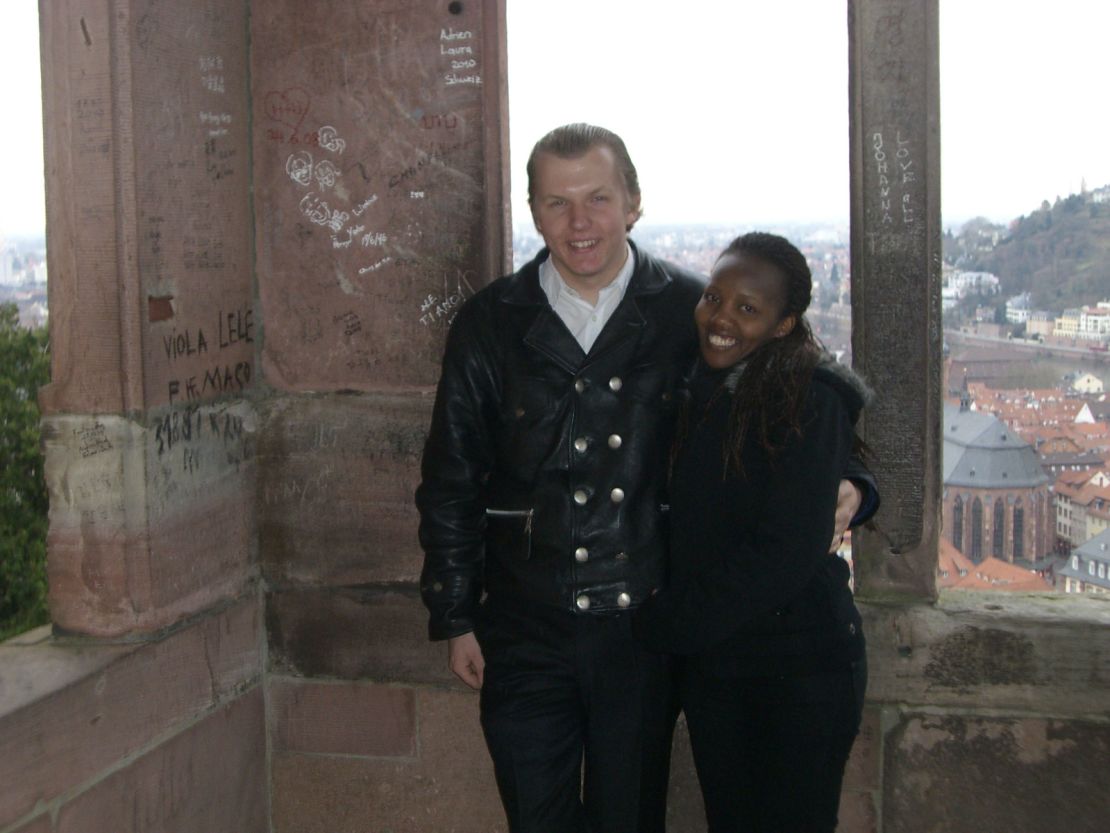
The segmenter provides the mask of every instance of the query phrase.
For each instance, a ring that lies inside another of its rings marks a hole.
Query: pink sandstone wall
[[[253,532],[253,408],[241,399],[256,379],[254,356],[259,328],[254,316],[250,201],[247,3],[216,0],[169,4],[148,0],[103,4],[74,0],[44,4],[43,29],[53,380],[42,392],[47,478],[51,496],[49,562],[51,611],[56,626],[69,632],[111,636],[154,632],[241,591],[250,574]]]
[[[450,682],[440,645],[430,645],[416,587],[421,561],[412,496],[419,479],[419,461],[447,328],[462,302],[508,266],[504,4],[490,0],[359,5],[260,0],[251,5],[251,72],[257,268],[262,330],[262,380],[274,394],[259,406],[258,556],[266,582],[275,830],[502,830],[503,820],[476,716],[476,697]]]
[[[50,243],[53,381],[41,395],[48,412],[121,413],[173,403],[198,402],[244,391],[253,374],[253,344],[257,332],[252,305],[247,87],[247,3],[214,0],[169,4],[146,0],[106,5],[85,0],[53,0],[44,19],[43,55]]]
[[[41,4],[53,381],[40,394],[50,511],[48,570],[54,635],[31,635],[0,646],[0,830],[263,833],[269,829],[262,596],[256,581],[254,509],[256,410],[245,398],[255,386],[255,322],[250,193],[247,0],[165,3],[158,0],[48,0]]]
[[[503,33],[497,3],[477,0],[376,5],[288,0],[260,0],[252,4],[252,90],[259,295],[266,324],[262,361],[267,382],[282,391],[407,390],[435,384],[445,329],[460,304],[499,271],[503,240],[501,190],[495,185],[502,172]]]
[[[53,641],[42,631],[0,645],[0,779],[0,829],[71,831],[168,831],[218,833],[264,833],[268,816],[266,796],[261,604],[253,593],[161,639],[138,645]]]

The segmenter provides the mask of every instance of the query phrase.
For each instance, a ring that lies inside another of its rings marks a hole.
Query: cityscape
[[[945,325],[945,384],[943,528],[937,572],[939,586],[970,589],[1098,594],[1110,592],[1110,390],[1110,257],[1074,267],[1096,276],[1080,282],[1091,294],[1070,295],[1059,288],[1070,284],[1055,255],[1052,275],[1021,283],[1016,266],[995,273],[984,268],[1030,225],[1051,227],[1053,216],[1070,213],[1090,224],[1110,218],[1110,185],[1088,190],[1084,184],[1080,192],[1003,226],[977,218],[945,233],[942,301]],[[809,315],[816,335],[840,361],[851,363],[851,269],[847,225],[800,224],[765,228],[796,241],[813,271],[814,293]],[[23,327],[43,327],[48,321],[45,243],[42,236],[0,239],[0,303],[15,303]],[[631,235],[638,244],[664,258],[704,274],[731,239],[749,229],[725,225],[639,225]],[[543,242],[532,227],[520,225],[514,231],[513,248],[517,267],[536,253]],[[850,557],[850,541],[841,552]]]
[[[43,236],[6,239],[0,234],[0,304],[13,303],[18,307],[20,323],[25,327],[32,328],[46,325],[48,319],[47,298],[47,275],[45,241]]]

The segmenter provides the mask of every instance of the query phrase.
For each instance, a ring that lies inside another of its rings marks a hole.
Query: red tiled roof
[[[993,557],[988,557],[978,564],[974,563],[958,550],[947,539],[941,538],[938,561],[938,584],[942,587],[957,587],[963,589],[1000,590],[1011,592],[1036,592],[1048,590],[1048,586],[1044,580],[1030,571]]]

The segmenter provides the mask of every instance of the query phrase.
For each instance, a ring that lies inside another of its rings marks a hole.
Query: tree
[[[20,325],[17,306],[0,303],[0,640],[47,622],[45,562],[48,500],[45,484],[39,430],[39,413],[36,398],[38,388],[49,381],[48,333],[45,328],[30,331]]]

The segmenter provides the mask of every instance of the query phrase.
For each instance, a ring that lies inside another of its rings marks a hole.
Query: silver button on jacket
[[[424,479],[417,493],[425,567],[421,584],[434,638],[447,638],[473,629],[483,594],[555,607],[582,615],[622,610],[619,593],[627,592],[631,610],[662,584],[665,573],[665,521],[659,505],[666,502],[666,461],[676,417],[675,406],[665,398],[680,389],[698,354],[693,312],[705,285],[697,275],[663,263],[633,244],[635,267],[624,297],[590,349],[585,351],[552,309],[537,279],[546,252],[511,275],[491,282],[466,301],[453,323],[421,467]],[[502,511],[492,516],[478,510]]]

